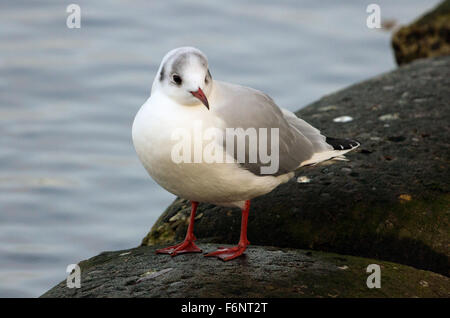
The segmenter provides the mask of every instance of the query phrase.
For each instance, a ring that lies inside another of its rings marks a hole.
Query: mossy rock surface
[[[411,24],[407,26],[402,27],[394,33],[392,40],[392,46],[394,50],[396,60],[398,65],[409,63],[414,60],[421,58],[433,57],[446,55],[450,55],[450,0],[445,0],[434,9]]]
[[[252,201],[249,219],[248,236],[251,244],[313,249],[373,258],[396,262],[449,275],[450,197],[449,193],[450,167],[450,56],[430,59],[423,59],[325,97],[300,111],[296,114],[318,128],[327,136],[355,138],[363,144],[357,151],[348,154],[349,162],[339,162],[306,168],[297,174],[311,179],[310,183],[299,183],[294,179],[271,192]],[[200,242],[216,242],[234,244],[239,238],[240,210],[200,204],[195,225],[195,233]],[[178,198],[161,216],[143,241],[143,245],[167,244],[184,239],[190,209],[190,203]],[[341,116],[351,116],[354,120],[344,123],[337,123],[332,120]]]
[[[253,246],[247,250],[246,254],[230,262],[224,262],[214,258],[206,258],[199,254],[187,254],[174,257],[166,255],[155,255],[155,247],[144,247],[114,252],[106,252],[80,263],[81,271],[81,288],[68,289],[64,280],[41,297],[223,297],[227,298],[242,297],[404,297],[450,297],[450,283],[449,278],[430,272],[415,269],[411,267],[377,260],[312,251]],[[380,266],[381,274],[381,288],[368,288],[366,282],[369,275],[366,271],[369,264],[376,264]],[[198,244],[205,251],[215,250],[216,246],[212,244]]]

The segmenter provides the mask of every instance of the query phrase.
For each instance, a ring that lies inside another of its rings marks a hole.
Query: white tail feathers
[[[324,161],[331,160],[338,160],[349,161],[343,155],[346,153],[355,149],[360,145],[358,143],[358,145],[350,149],[342,150],[334,150],[316,153],[309,159],[305,161],[302,162],[299,167],[316,164]]]

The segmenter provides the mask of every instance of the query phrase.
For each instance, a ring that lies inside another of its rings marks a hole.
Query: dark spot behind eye
[[[210,81],[208,80],[212,78],[212,77],[210,72],[208,68],[208,70],[207,74],[205,78],[205,83],[207,83]]]
[[[181,77],[179,75],[175,74],[172,77],[173,82],[177,84],[177,85],[181,85],[182,81]]]
[[[164,78],[164,68],[163,66],[160,73],[160,78],[158,79],[162,82]]]

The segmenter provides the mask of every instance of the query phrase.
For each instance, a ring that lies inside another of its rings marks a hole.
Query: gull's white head
[[[163,59],[153,83],[152,92],[157,90],[162,92],[166,95],[180,104],[188,106],[197,105],[203,103],[209,110],[208,97],[212,88],[212,78],[208,68],[208,62],[206,56],[198,49],[191,47],[182,47],[169,51]]]

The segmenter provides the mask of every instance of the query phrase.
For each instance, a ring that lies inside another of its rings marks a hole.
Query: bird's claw
[[[246,249],[246,245],[240,245],[233,247],[229,248],[219,247],[219,249],[213,252],[205,254],[204,256],[207,257],[211,257],[213,256],[218,258],[224,261],[228,261],[238,257],[242,255]]]
[[[156,250],[156,254],[168,254],[172,256],[175,256],[179,254],[188,253],[199,253],[203,251],[198,247],[195,244],[192,240],[186,240],[176,245]]]

